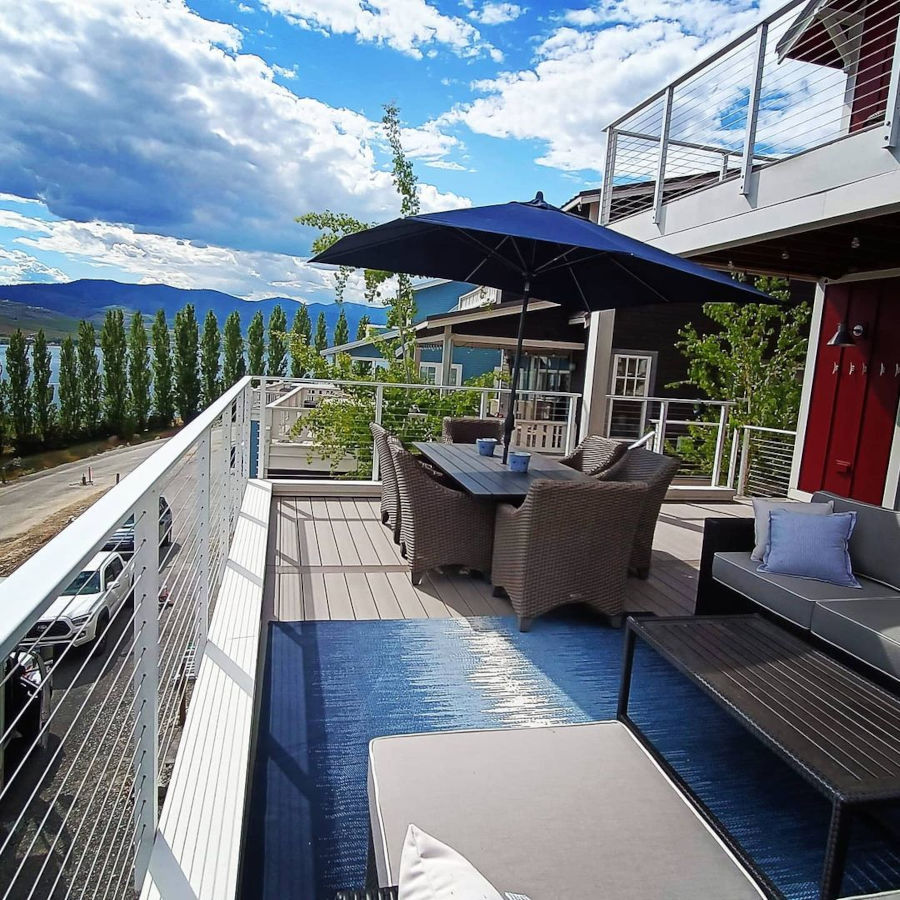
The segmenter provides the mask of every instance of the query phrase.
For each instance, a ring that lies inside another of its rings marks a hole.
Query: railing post
[[[674,86],[669,86],[664,94],[663,107],[656,180],[654,191],[654,202],[652,220],[653,224],[658,224],[661,217],[661,212],[664,196],[666,167],[674,92]]]
[[[765,59],[768,27],[768,22],[763,22],[757,27],[756,46],[748,103],[747,121],[744,141],[740,183],[740,194],[745,196],[749,194],[755,147],[756,134],[762,82]]]
[[[735,427],[732,431],[729,459],[729,464],[726,485],[729,489],[734,489],[736,473],[738,452],[738,428]]]
[[[259,381],[260,403],[257,477],[261,479],[266,477],[268,446],[270,435],[270,417],[267,408],[267,380],[264,376]]]
[[[883,131],[883,146],[888,149],[896,147],[900,141],[900,19],[898,21],[893,48],[891,71]]]
[[[487,401],[488,395],[487,390],[483,389],[480,394],[479,409],[479,418],[487,418]]]
[[[197,523],[198,547],[196,566],[199,573],[197,604],[197,638],[195,652],[195,658],[199,659],[203,652],[207,637],[209,616],[209,599],[211,586],[210,569],[210,511],[209,507],[210,489],[210,431],[206,430],[198,442],[195,461],[196,469],[196,487],[195,502]]]
[[[735,493],[739,496],[745,496],[745,491],[747,478],[749,467],[750,433],[748,427],[743,425],[743,430],[741,454],[737,488]]]
[[[711,487],[717,487],[721,478],[722,462],[723,455],[727,430],[728,416],[728,406],[724,403],[720,408],[720,413],[711,480]]]
[[[568,402],[566,428],[564,452],[567,455],[573,452],[576,444],[576,423],[577,397],[573,396],[568,396]]]
[[[379,425],[382,425],[383,410],[384,385],[380,383],[376,385],[375,397],[374,422]],[[380,459],[378,451],[378,444],[373,440],[373,448],[372,479],[375,481],[380,480]]]
[[[155,485],[147,490],[135,508],[134,601],[134,697],[136,719],[134,772],[135,858],[135,889],[140,890],[149,864],[158,818],[157,786],[158,772],[159,589],[159,488]]]
[[[668,413],[668,401],[664,400],[660,402],[660,407],[658,429],[656,441],[656,453],[664,454],[665,442],[665,436]]]
[[[230,423],[226,426],[224,419],[227,413],[223,413],[222,455],[221,453],[222,465],[221,477],[222,481],[222,489],[218,503],[218,509],[210,509],[210,518],[212,522],[214,515],[217,528],[217,540],[219,551],[220,566],[227,557],[230,539],[230,507],[231,503],[230,490],[231,485],[230,476]]]
[[[243,420],[242,439],[244,447],[243,462],[242,479],[245,483],[249,478],[250,474],[251,439],[252,401],[252,391],[249,381],[245,387],[243,393]]]
[[[604,225],[610,222],[612,196],[614,187],[616,152],[617,154],[617,131],[613,128],[609,128],[607,132],[607,142],[603,181],[601,187],[601,193],[599,213],[599,223]]]

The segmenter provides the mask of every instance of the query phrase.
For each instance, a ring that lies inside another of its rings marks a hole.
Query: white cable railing
[[[900,70],[895,52],[900,14],[900,0],[843,7],[825,4],[810,10],[804,0],[792,0],[613,122],[607,129],[608,141],[600,216],[601,224],[651,209],[654,222],[659,222],[662,204],[722,181],[734,180],[736,192],[749,194],[752,171],[869,128],[881,128],[883,147],[896,147],[900,130],[897,111]]]
[[[377,476],[377,457],[368,423],[378,422],[405,441],[440,439],[443,416],[504,417],[509,389],[358,381],[322,381],[311,379],[262,380],[268,399],[260,429],[261,473],[303,477],[334,477],[370,479]],[[560,455],[571,451],[577,442],[576,427],[580,394],[525,390],[518,392],[514,445],[543,453]]]
[[[713,487],[720,486],[727,437],[729,412],[736,402],[673,397],[643,397],[609,394],[606,398],[607,409],[606,436],[630,442],[632,446],[644,446],[657,452],[678,456],[682,460],[677,477],[709,482]]]
[[[201,652],[250,466],[251,379],[234,386],[0,584],[0,661],[0,761],[5,778],[0,779],[0,898],[128,897],[143,878],[191,693],[194,657]]]
[[[731,437],[731,449],[727,483],[729,487],[734,487],[738,497],[787,497],[790,489],[790,479],[797,431],[746,425],[734,430]]]

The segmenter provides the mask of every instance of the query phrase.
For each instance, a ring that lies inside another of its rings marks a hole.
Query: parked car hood
[[[86,593],[75,596],[60,596],[39,619],[39,621],[46,622],[52,621],[61,615],[71,618],[89,614],[101,596],[99,593]]]

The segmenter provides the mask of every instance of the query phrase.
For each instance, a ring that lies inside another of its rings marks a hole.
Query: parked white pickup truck
[[[131,574],[125,572],[125,563],[120,553],[104,551],[96,554],[85,569],[76,577],[27,633],[23,644],[41,647],[73,643],[76,647],[98,640],[98,652],[102,652],[106,644],[106,627],[122,607],[132,590],[133,580]]]

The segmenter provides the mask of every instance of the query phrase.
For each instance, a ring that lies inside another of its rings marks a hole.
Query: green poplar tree
[[[240,322],[240,317],[238,311],[233,311],[226,318],[224,328],[224,356],[223,377],[225,389],[230,387],[246,374],[246,363],[244,357],[244,344]]]
[[[60,356],[59,389],[59,419],[61,435],[66,440],[70,440],[76,436],[80,428],[81,422],[81,388],[79,379],[75,344],[71,336],[67,336],[62,342]]]
[[[175,356],[174,369],[175,405],[184,424],[190,422],[198,414],[201,391],[198,356],[199,346],[199,331],[193,305],[189,303],[176,313],[174,329]]]
[[[358,341],[366,339],[368,336],[368,330],[370,323],[370,319],[368,315],[363,315],[359,321],[355,339]]]
[[[147,428],[151,403],[151,377],[150,358],[147,332],[140,312],[136,312],[131,319],[128,337],[128,373],[130,404],[130,415],[138,432]]]
[[[129,431],[128,406],[127,346],[123,311],[115,307],[107,311],[100,333],[100,345],[103,358],[103,402],[105,419],[111,431],[116,434],[126,437]]]
[[[308,311],[305,304],[298,302],[291,329],[291,368],[290,373],[292,377],[299,378],[305,376],[305,370],[302,354],[295,352],[294,347],[309,347],[311,338],[311,324]]]
[[[334,330],[333,342],[335,346],[340,346],[349,342],[349,328],[345,313],[342,307]]]
[[[2,454],[4,447],[8,429],[7,392],[7,385],[5,381],[0,378],[0,454]],[[2,477],[2,468],[0,468],[0,477]]]
[[[285,313],[280,305],[276,305],[271,313],[269,321],[268,366],[268,375],[281,376],[286,375],[287,349],[287,325]]]
[[[265,341],[265,331],[262,311],[257,311],[254,315],[249,326],[247,336],[248,358],[248,370],[250,375],[264,375]]]
[[[32,424],[30,390],[29,382],[30,376],[30,368],[27,351],[27,343],[21,329],[17,329],[10,338],[6,356],[8,381],[8,392],[9,414],[13,440],[19,453],[26,450],[32,435]]]
[[[204,319],[201,343],[201,358],[200,362],[202,397],[203,407],[210,405],[221,394],[220,367],[221,337],[217,320],[213,311],[209,310]]]
[[[95,435],[99,428],[101,409],[101,381],[99,371],[99,362],[96,352],[96,334],[93,323],[83,320],[79,323],[77,348],[78,376],[80,391],[80,403],[79,410],[81,430],[88,435]]]
[[[153,392],[155,413],[163,428],[171,425],[175,416],[175,408],[171,340],[164,310],[158,309],[152,327],[153,361]]]
[[[51,383],[51,357],[44,332],[42,328],[36,334],[32,347],[32,366],[33,372],[31,394],[35,434],[42,442],[47,443],[52,439],[56,415],[56,411],[53,401],[54,392]]]
[[[314,346],[317,351],[321,351],[327,348],[328,344],[327,335],[327,326],[324,312],[320,312],[317,320],[315,334]]]

